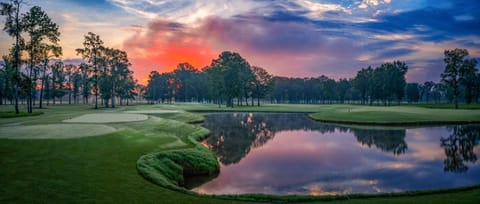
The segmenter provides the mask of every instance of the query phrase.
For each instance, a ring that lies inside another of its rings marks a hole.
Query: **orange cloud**
[[[148,30],[143,33],[138,33],[124,42],[124,47],[129,53],[129,57],[135,71],[135,77],[143,84],[147,83],[149,73],[154,70],[161,72],[170,72],[180,63],[187,62],[197,68],[201,68],[207,65],[218,55],[219,51],[212,49],[207,40],[200,36],[193,33],[183,26],[184,25],[163,21],[156,21],[149,24]]]

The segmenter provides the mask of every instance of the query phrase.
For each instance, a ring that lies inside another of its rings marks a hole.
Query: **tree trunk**
[[[112,84],[111,99],[111,108],[115,108],[115,96],[114,92],[115,88],[115,81],[116,80],[112,79]],[[121,99],[120,100],[121,102]]]
[[[18,116],[19,112],[19,108],[18,106],[19,100],[18,102],[19,82],[19,63],[20,59],[19,52],[20,51],[19,42],[20,35],[19,30],[20,32],[19,23],[19,17],[20,7],[20,3],[18,2],[16,6],[16,14],[15,12],[16,18],[15,17],[16,24],[15,43],[15,78],[16,76],[15,83],[15,91],[14,95],[15,99],[15,111]]]
[[[458,109],[459,108],[458,101],[458,96],[455,96],[454,101],[455,105],[455,109]]]

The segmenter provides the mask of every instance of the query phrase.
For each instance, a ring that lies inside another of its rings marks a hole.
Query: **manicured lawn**
[[[67,124],[61,121],[93,113],[121,113],[127,110],[154,110],[142,113],[150,116],[147,120],[142,121],[106,124],[118,131],[101,136],[66,139],[43,139],[27,140],[0,139],[0,203],[87,203],[91,202],[110,203],[242,203],[237,201],[193,195],[167,189],[151,183],[139,174],[137,163],[142,156],[149,154],[161,154],[166,151],[173,161],[178,154],[173,152],[186,152],[199,147],[189,136],[199,138],[209,132],[198,126],[185,123],[186,122],[197,122],[203,118],[200,114],[182,112],[160,112],[155,110],[168,109],[198,111],[267,111],[290,112],[324,112],[332,114],[336,111],[347,113],[355,108],[357,112],[368,111],[368,107],[355,106],[303,105],[268,105],[260,107],[218,108],[214,105],[144,105],[124,107],[115,110],[107,109],[94,110],[89,106],[51,106],[47,109],[40,110],[46,114],[37,116],[16,118],[0,119],[0,125],[16,125],[0,128],[0,135],[8,134],[3,128],[26,127],[30,125]],[[480,198],[480,189],[476,188],[458,192],[446,192],[433,194],[390,198],[368,198],[334,201],[330,203],[477,203]],[[394,113],[403,113],[412,114],[424,111],[425,108],[393,107]],[[480,119],[478,111],[466,111],[459,115],[452,113],[454,118],[461,119],[464,113],[464,119]],[[250,199],[262,197],[268,200],[270,196],[251,196],[242,199]],[[424,112],[432,115],[438,110]],[[384,113],[386,118],[392,113]],[[65,130],[66,138],[69,132]]]
[[[311,118],[319,121],[338,122],[346,123],[365,124],[401,125],[404,124],[443,124],[447,123],[480,122],[480,110],[469,110],[439,109],[415,107],[399,106],[390,107],[368,106],[346,106],[336,105],[318,112],[310,115]]]
[[[18,115],[14,112],[16,111],[1,111],[0,114],[0,118],[11,118],[22,117],[35,116],[43,114],[43,112],[37,111],[30,114],[31,113],[23,112],[23,111],[18,114]]]

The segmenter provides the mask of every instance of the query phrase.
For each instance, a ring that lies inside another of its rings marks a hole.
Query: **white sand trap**
[[[148,116],[140,114],[115,113],[98,113],[94,114],[87,114],[77,117],[71,119],[63,120],[63,122],[72,123],[108,123],[127,122],[140,121],[147,120]]]
[[[96,136],[108,134],[116,131],[116,129],[110,126],[105,125],[87,124],[51,124],[47,125],[38,125],[24,126],[4,127],[0,127],[0,138],[17,139],[66,139],[75,138]]]
[[[135,111],[125,111],[125,113],[129,113],[142,114],[154,114],[171,113],[178,113],[181,111],[175,110],[139,110]]]

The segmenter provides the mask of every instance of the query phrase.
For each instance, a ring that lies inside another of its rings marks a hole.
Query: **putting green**
[[[51,124],[47,125],[38,125],[24,126],[4,127],[0,127],[0,138],[15,139],[64,139],[86,137],[96,136],[108,134],[116,131],[116,129],[110,126],[105,125],[83,124]]]
[[[114,113],[98,113],[94,114],[87,114],[77,117],[71,119],[63,120],[63,122],[72,123],[109,123],[126,122],[130,122],[147,120],[148,116],[140,114]]]

